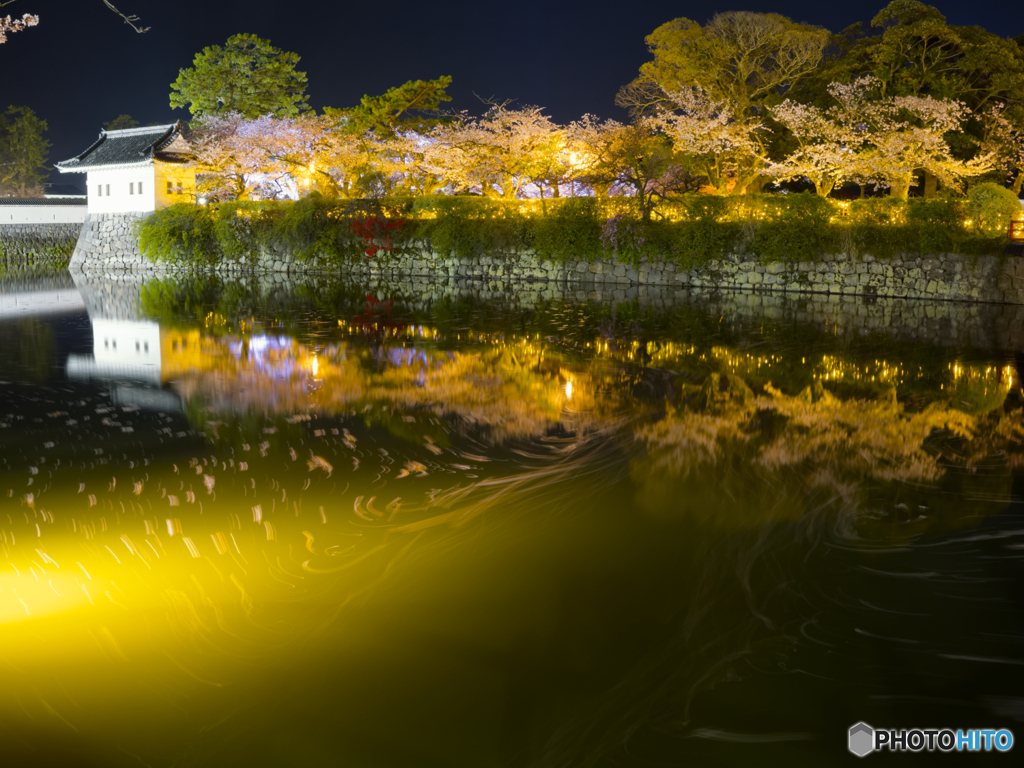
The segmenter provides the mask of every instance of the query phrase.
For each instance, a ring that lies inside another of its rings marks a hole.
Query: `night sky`
[[[301,56],[299,70],[307,72],[309,104],[316,109],[356,105],[363,94],[379,94],[408,80],[453,76],[451,108],[484,111],[476,96],[543,106],[557,122],[569,122],[588,112],[603,117],[626,117],[612,102],[619,87],[632,79],[648,56],[643,38],[663,22],[682,16],[703,23],[717,12],[735,10],[771,12],[838,31],[857,21],[869,22],[886,1],[853,4],[815,0],[778,0],[699,3],[692,0],[637,0],[617,4],[556,0],[497,3],[484,1],[303,3],[272,0],[177,0],[173,3],[115,0],[114,4],[126,13],[136,13],[150,30],[140,36],[96,0],[19,0],[3,8],[3,15],[39,14],[40,26],[10,36],[0,48],[0,105],[27,105],[49,122],[50,163],[79,154],[95,139],[103,123],[127,112],[143,124],[188,119],[187,110],[169,109],[170,84],[204,46],[224,43],[234,33],[253,33]],[[1008,38],[1024,33],[1024,3],[1009,0],[935,1],[952,25],[976,24]],[[74,183],[78,176],[53,173],[50,180]]]

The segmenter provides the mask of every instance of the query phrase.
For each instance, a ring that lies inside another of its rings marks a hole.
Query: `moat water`
[[[717,296],[600,301],[553,288],[494,291],[471,283],[362,285],[326,280],[290,284],[189,277],[112,282],[60,277],[7,285],[0,297],[0,730],[5,764],[97,766],[526,766],[829,765],[848,760],[847,730],[860,720],[878,727],[1006,728],[1024,734],[1024,421],[1018,351],[1000,343],[999,323],[990,323],[972,347],[969,311],[950,332],[858,325],[870,313],[806,306],[735,312]],[[923,752],[903,755],[913,765],[939,758]]]

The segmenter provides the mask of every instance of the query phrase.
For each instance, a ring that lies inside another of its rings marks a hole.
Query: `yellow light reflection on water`
[[[48,616],[73,610],[91,602],[92,598],[82,578],[50,569],[45,572],[38,566],[25,568],[0,575],[0,624],[4,624]]]

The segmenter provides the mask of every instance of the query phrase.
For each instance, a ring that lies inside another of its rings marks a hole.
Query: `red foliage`
[[[372,258],[380,251],[391,253],[394,249],[393,241],[390,233],[400,229],[404,226],[405,222],[401,220],[387,220],[379,217],[355,219],[351,224],[351,232],[358,237],[362,237],[366,245],[365,254],[367,258]]]

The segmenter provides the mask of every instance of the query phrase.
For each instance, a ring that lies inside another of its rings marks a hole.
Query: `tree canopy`
[[[140,123],[128,114],[121,114],[103,125],[104,130],[108,131],[129,129],[137,127]]]
[[[800,96],[806,99],[824,96],[829,82],[848,82],[869,74],[880,80],[882,96],[902,96],[923,95],[961,100],[976,112],[996,101],[1018,102],[1024,92],[1024,53],[1017,41],[997,35],[977,26],[965,27],[950,25],[938,9],[915,0],[893,0],[873,18],[869,31],[857,24],[832,38],[828,53],[814,78],[801,84]]]
[[[324,113],[330,116],[344,117],[346,129],[352,133],[361,133],[371,130],[384,138],[406,131],[425,131],[441,122],[440,105],[452,99],[446,92],[453,79],[449,76],[443,76],[433,80],[411,80],[400,86],[390,88],[385,94],[377,96],[364,95],[359,106],[346,109],[327,108]]]
[[[39,189],[47,176],[47,158],[50,144],[42,135],[48,128],[46,121],[41,119],[28,107],[9,106],[5,114],[0,115],[0,186],[20,196],[27,196]]]
[[[281,117],[294,116],[307,109],[305,90],[307,85],[306,74],[295,69],[300,59],[299,55],[274,48],[269,41],[250,34],[240,34],[230,37],[224,46],[209,46],[195,56],[192,68],[180,70],[178,78],[171,86],[170,104],[172,108],[189,108],[194,120],[222,112],[233,112],[250,119],[269,114]]]
[[[634,111],[642,111],[666,100],[666,94],[698,87],[714,101],[723,101],[731,104],[735,117],[747,117],[760,112],[765,105],[778,101],[783,93],[818,66],[830,33],[821,28],[793,22],[781,15],[746,12],[717,13],[704,27],[686,18],[676,19],[660,26],[645,39],[654,59],[641,66],[639,77],[619,91],[617,103]]]

